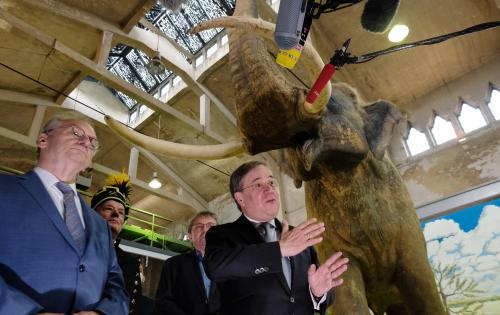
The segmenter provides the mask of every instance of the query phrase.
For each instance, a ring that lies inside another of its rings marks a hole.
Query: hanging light
[[[160,52],[157,50],[155,53],[155,55],[149,62],[146,66],[147,71],[152,75],[159,75],[165,72],[166,69],[161,60]]]
[[[148,186],[154,189],[157,189],[161,187],[162,187],[162,183],[159,181],[157,172],[153,172],[153,177],[151,181],[149,182]]]
[[[403,40],[407,37],[409,33],[409,28],[407,27],[409,26],[397,24],[399,25],[394,25],[390,32],[389,31],[388,37],[391,42],[399,42]]]

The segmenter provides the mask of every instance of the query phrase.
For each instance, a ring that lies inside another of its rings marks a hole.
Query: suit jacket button
[[[85,272],[86,269],[84,264],[81,264],[79,267],[79,271],[81,272]]]
[[[290,297],[290,302],[292,303],[296,302],[295,301],[294,297]]]
[[[254,273],[258,275],[259,274],[262,272],[258,269],[255,269]]]

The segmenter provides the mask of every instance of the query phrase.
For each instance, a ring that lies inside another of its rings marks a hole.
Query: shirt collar
[[[55,187],[55,184],[60,181],[56,176],[47,170],[42,168],[38,166],[36,166],[33,170],[39,177],[43,184],[46,188]],[[67,184],[74,190],[76,196],[77,191],[76,190],[76,183],[72,182],[74,183]]]
[[[261,225],[259,224],[263,223],[265,222],[258,221],[251,218],[244,214],[243,214],[247,220],[248,220],[256,226]],[[274,227],[276,227],[275,218],[272,219],[268,221],[267,222]]]

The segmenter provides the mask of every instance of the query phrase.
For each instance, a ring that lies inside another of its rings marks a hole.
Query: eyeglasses
[[[86,134],[84,130],[76,126],[72,125],[73,126],[62,126],[50,129],[45,131],[45,133],[48,133],[54,130],[58,129],[62,129],[71,128],[72,133],[74,137],[80,140],[88,139],[90,143],[90,148],[95,151],[99,149],[100,145],[99,141],[95,138],[87,135]]]
[[[272,178],[265,181],[259,181],[242,188],[238,191],[242,191],[248,188],[252,188],[255,191],[261,191],[268,187],[270,187],[274,189],[276,189],[279,185],[276,179]]]
[[[204,224],[202,223],[198,223],[193,225],[192,228],[196,230],[200,230],[204,228],[205,227],[207,227],[209,229],[217,224],[213,222],[209,222]]]

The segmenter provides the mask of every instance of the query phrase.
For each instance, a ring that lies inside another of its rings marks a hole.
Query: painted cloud
[[[464,232],[456,222],[450,219],[440,219],[427,223],[424,228],[424,234],[427,241],[427,247],[429,259],[431,263],[436,264],[440,263],[444,266],[456,263],[459,272],[463,271],[466,278],[472,277],[479,282],[478,289],[483,290],[485,295],[495,295],[500,294],[500,207],[493,205],[488,205],[484,207],[476,227],[468,232]]]

